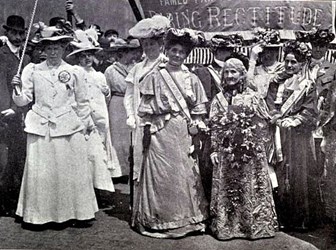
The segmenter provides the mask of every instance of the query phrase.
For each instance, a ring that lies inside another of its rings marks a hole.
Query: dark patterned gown
[[[213,168],[212,193],[210,208],[210,213],[212,220],[210,227],[215,237],[221,240],[226,240],[234,238],[240,238],[255,239],[273,237],[278,227],[271,186],[268,170],[267,160],[264,146],[259,139],[255,138],[255,134],[247,134],[254,129],[254,122],[258,126],[259,132],[263,132],[266,128],[265,122],[250,109],[258,101],[253,92],[254,91],[247,90],[228,99],[222,93],[218,93],[212,101],[210,113],[212,125],[211,133],[212,147],[212,152],[218,152],[219,158],[219,164]],[[254,116],[250,119],[253,124],[245,124],[244,114],[234,121],[242,125],[242,129],[235,130],[236,126],[227,121],[228,125],[221,126],[226,123],[222,117],[230,117],[233,109],[239,109],[233,112],[239,113],[239,110],[250,110]],[[256,144],[251,148],[244,148],[244,141],[249,141]],[[213,125],[220,122],[224,121],[220,126]]]

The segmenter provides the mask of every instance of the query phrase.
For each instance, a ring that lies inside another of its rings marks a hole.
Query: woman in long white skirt
[[[84,71],[80,68],[69,65],[62,60],[65,47],[72,38],[66,35],[59,35],[53,36],[52,32],[48,32],[48,37],[43,37],[40,41],[47,56],[46,61],[38,64],[31,63],[24,68],[21,77],[13,77],[13,85],[22,85],[22,90],[13,93],[14,102],[19,106],[24,106],[35,100],[34,105],[27,115],[25,122],[25,132],[27,132],[27,154],[25,167],[16,214],[23,218],[24,222],[38,225],[50,222],[62,223],[71,220],[86,222],[94,218],[98,208],[93,186],[93,181],[87,158],[87,149],[84,136],[93,126],[85,85],[80,83],[84,78]],[[72,107],[75,102],[76,108]]]

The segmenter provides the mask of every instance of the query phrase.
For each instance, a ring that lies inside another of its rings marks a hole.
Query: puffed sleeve
[[[85,75],[85,71],[79,67],[74,67],[74,91],[75,99],[77,106],[76,110],[77,114],[87,128],[93,128],[94,124],[90,114],[91,114],[91,111],[88,98],[87,97],[87,87],[84,83]]]
[[[22,86],[22,90],[20,94],[18,95],[15,94],[15,91],[13,91],[13,95],[12,96],[13,100],[17,106],[25,106],[29,104],[29,103],[33,101],[33,95],[34,87],[33,76],[35,68],[35,64],[31,63],[24,68],[21,76]]]

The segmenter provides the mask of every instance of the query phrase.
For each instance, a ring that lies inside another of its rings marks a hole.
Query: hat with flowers
[[[232,48],[241,47],[243,42],[243,38],[240,34],[236,33],[235,34],[231,34],[227,35],[221,34],[214,35],[211,39],[209,43],[212,50],[214,50],[214,51],[221,48]]]
[[[314,27],[314,28],[309,31],[298,31],[295,33],[296,35],[297,40],[305,42],[310,42],[311,44],[324,45],[328,44],[335,39],[335,34],[329,29],[318,29]]]
[[[264,47],[278,47],[282,46],[280,35],[279,31],[277,30],[271,29],[267,29],[258,27],[253,30],[254,38],[253,37],[253,42],[260,44]]]

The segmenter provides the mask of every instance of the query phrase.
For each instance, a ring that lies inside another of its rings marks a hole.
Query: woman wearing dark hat
[[[268,173],[268,167],[264,144],[265,143],[266,121],[262,113],[259,113],[259,107],[260,99],[258,94],[247,86],[247,71],[242,61],[235,58],[230,58],[224,63],[222,77],[222,91],[216,95],[212,101],[210,111],[211,144],[212,148],[211,158],[213,165],[213,174],[210,213],[212,220],[210,227],[215,237],[221,240],[236,238],[256,239],[273,237],[278,228],[276,213],[272,193],[272,189]]]
[[[78,42],[72,41],[71,44],[75,49],[66,57],[75,59],[80,68],[84,69],[85,73],[83,85],[84,83],[88,90],[87,98],[88,98],[91,111],[91,117],[95,127],[87,140],[89,149],[88,153],[88,157],[93,176],[93,184],[96,189],[104,190],[114,192],[114,188],[111,179],[111,174],[120,173],[120,167],[117,160],[115,151],[111,143],[109,131],[109,121],[107,105],[107,101],[110,97],[110,90],[106,82],[105,76],[101,72],[97,72],[93,67],[94,54],[102,49],[98,46],[95,46],[92,42],[93,38],[81,30],[76,30],[75,33]]]
[[[197,76],[189,72],[183,63],[186,58],[198,40],[198,36],[190,31],[170,29],[167,34],[165,47],[169,62],[161,64],[156,68],[144,79],[140,88],[142,96],[138,114],[143,120],[143,125],[146,125],[145,133],[148,137],[144,146],[144,161],[140,176],[140,181],[137,193],[132,216],[132,226],[143,235],[159,238],[173,238],[182,237],[191,232],[201,231],[205,229],[204,221],[208,218],[208,204],[206,200],[200,178],[197,159],[192,156],[193,147],[191,135],[197,134],[197,127],[202,124],[201,119],[206,113],[205,104],[207,100],[204,90]]]
[[[140,125],[140,119],[137,114],[137,112],[140,102],[140,93],[139,89],[145,76],[149,74],[153,69],[161,63],[167,60],[163,54],[163,37],[170,24],[169,19],[160,15],[156,15],[151,18],[147,18],[142,20],[129,30],[129,34],[133,37],[139,40],[145,56],[144,60],[136,64],[130,71],[125,80],[127,84],[124,100],[124,104],[127,115],[127,119],[126,123],[132,132],[132,137],[133,159],[134,164],[132,172],[133,172],[134,188],[137,184],[142,163],[142,155],[143,149],[142,145],[143,133],[143,129]]]
[[[51,222],[61,223],[71,220],[77,220],[76,225],[86,226],[90,225],[88,221],[94,219],[95,214],[98,210],[96,198],[94,192],[91,173],[86,155],[87,151],[85,137],[93,128],[93,122],[91,118],[86,86],[82,84],[84,80],[84,70],[70,65],[63,61],[62,57],[66,46],[73,38],[67,35],[55,35],[55,29],[42,29],[40,42],[47,57],[46,61],[38,64],[30,64],[25,67],[21,77],[15,77],[11,83],[20,86],[21,90],[18,94],[15,90],[13,94],[14,102],[19,106],[25,106],[34,100],[35,102],[32,108],[28,113],[25,120],[25,130],[27,134],[27,153],[26,162],[16,214],[23,218],[23,222],[39,225]]]
[[[118,159],[121,169],[121,176],[126,179],[128,178],[130,172],[129,167],[129,148],[131,143],[130,138],[129,129],[126,123],[127,118],[126,111],[123,104],[124,102],[124,97],[127,86],[125,79],[133,65],[134,53],[136,49],[140,47],[140,43],[135,40],[133,42],[129,43],[120,38],[116,38],[109,48],[109,51],[113,51],[117,61],[107,68],[105,72],[107,83],[111,90],[111,98],[109,104],[110,130],[112,143],[116,150]]]
[[[316,127],[317,123],[316,92],[315,85],[308,68],[311,50],[306,43],[295,41],[291,41],[284,44],[285,67],[283,71],[279,73],[271,80],[267,96],[267,102],[274,125],[274,155],[273,162],[277,176],[278,182],[278,196],[276,200],[276,206],[280,225],[286,228],[293,228],[299,230],[306,230],[315,226],[320,220],[319,214],[322,209],[318,186],[321,173],[316,163],[315,152],[313,141],[312,132]]]

